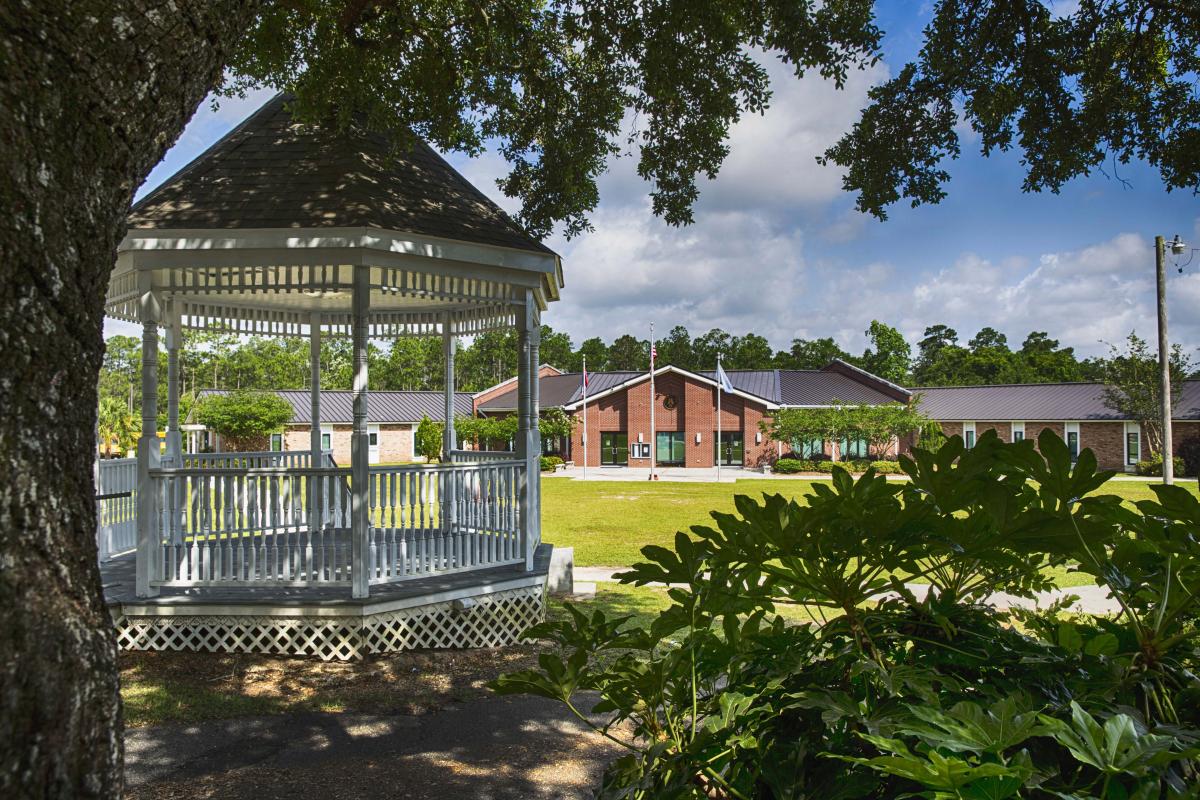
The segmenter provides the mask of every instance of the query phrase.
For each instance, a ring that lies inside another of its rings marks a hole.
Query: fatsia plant
[[[735,498],[736,514],[713,513],[714,524],[675,534],[674,548],[650,546],[621,581],[666,586],[671,604],[646,626],[569,606],[567,615],[528,632],[551,643],[536,669],[503,676],[492,685],[500,693],[533,693],[565,702],[587,724],[581,698],[599,696],[592,709],[607,721],[596,727],[627,751],[608,768],[597,794],[602,798],[1095,798],[1105,800],[1197,796],[1197,594],[1199,501],[1183,489],[1157,491],[1157,499],[1130,508],[1101,492],[1108,477],[1086,450],[1073,462],[1062,440],[1047,432],[1034,442],[1004,444],[989,432],[969,451],[958,437],[902,460],[907,482],[889,482],[871,471],[856,480],[840,469],[799,503],[777,495]],[[1108,618],[1069,613],[1067,600],[1037,611],[1003,613],[988,602],[997,590],[1029,597],[1054,585],[1046,568],[1063,565],[1088,573],[1118,599],[1121,611]]]

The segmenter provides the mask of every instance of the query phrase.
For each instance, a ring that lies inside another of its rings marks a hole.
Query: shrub
[[[628,750],[606,769],[598,798],[879,798],[1161,798],[1194,796],[1200,765],[1200,650],[1195,629],[1200,616],[1200,499],[1181,486],[1151,486],[1156,497],[1129,508],[1113,496],[1089,496],[1109,479],[1086,449],[1073,465],[1065,443],[1048,430],[1033,441],[1005,444],[990,430],[968,452],[956,436],[933,452],[918,449],[900,461],[911,482],[835,472],[832,482],[815,484],[805,503],[781,496],[735,497],[736,514],[713,513],[714,525],[676,534],[673,548],[643,547],[644,561],[617,577],[624,583],[672,585],[670,605],[649,623],[568,606],[565,619],[535,626],[527,634],[557,647],[539,658],[540,667],[502,676],[490,685],[501,694],[536,694],[561,701],[586,724],[593,724],[570,700],[579,692],[598,692],[604,732]],[[1005,613],[984,602],[996,590],[1028,598],[1053,586],[1045,567],[1072,564],[1116,597],[1120,610],[1110,617],[1060,616],[1063,606]],[[931,587],[919,599],[894,575],[920,571]]]
[[[1163,460],[1161,454],[1156,453],[1148,460],[1139,461],[1136,466],[1136,473],[1141,476],[1161,477],[1163,472]],[[1179,456],[1175,456],[1173,460],[1174,471],[1176,475],[1184,475],[1186,471],[1184,459]]]
[[[414,435],[414,449],[417,454],[424,457],[430,462],[438,461],[441,457],[443,442],[443,425],[433,421],[426,415],[419,424]]]
[[[1184,471],[1180,474],[1185,474],[1191,477],[1196,477],[1200,476],[1200,436],[1192,436],[1183,440],[1179,446],[1180,456],[1184,463]]]
[[[540,471],[553,471],[565,463],[561,457],[555,456],[540,456]]]
[[[229,393],[208,395],[197,402],[194,415],[198,422],[213,430],[221,436],[230,450],[239,451],[266,450],[269,443],[268,437],[282,428],[292,417],[291,405],[273,392],[240,390]]]
[[[772,471],[779,474],[795,474],[800,472],[807,471],[806,467],[811,466],[800,460],[793,458],[788,458],[784,457],[777,460],[774,465]]]
[[[871,461],[870,467],[880,474],[888,475],[893,474],[902,474],[903,471],[899,462],[887,460]]]

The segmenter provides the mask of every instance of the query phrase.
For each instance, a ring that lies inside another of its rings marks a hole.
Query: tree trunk
[[[102,599],[98,570],[92,463],[96,453],[97,378],[103,355],[102,302],[133,192],[172,143],[220,75],[223,61],[258,4],[239,0],[30,0],[0,5],[0,323],[0,582],[0,797],[118,797],[121,792],[121,720],[112,623]]]

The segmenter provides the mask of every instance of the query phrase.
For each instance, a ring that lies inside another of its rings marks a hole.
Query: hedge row
[[[855,473],[865,472],[868,468],[872,468],[879,474],[902,474],[898,461],[875,461],[857,460],[836,462],[827,460],[814,461],[789,458],[781,458],[776,461],[772,471],[778,474],[794,474],[808,472],[830,474],[835,467],[841,467]]]

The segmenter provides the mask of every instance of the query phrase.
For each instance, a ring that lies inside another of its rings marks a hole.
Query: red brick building
[[[649,374],[645,372],[590,373],[586,410],[588,437],[587,466],[649,467],[652,446],[660,466],[712,467],[720,456],[722,465],[763,466],[786,454],[868,458],[865,441],[815,442],[793,446],[769,440],[758,424],[780,408],[829,406],[837,402],[858,404],[915,403],[920,411],[941,423],[946,435],[962,435],[970,447],[989,428],[1007,442],[1036,438],[1044,428],[1056,432],[1076,453],[1090,447],[1103,469],[1132,471],[1137,462],[1149,456],[1140,424],[1123,418],[1104,404],[1102,383],[1081,383],[903,388],[837,359],[821,370],[728,370],[735,391],[721,396],[721,444],[717,447],[717,384],[712,373],[698,373],[666,365],[655,370],[653,443],[651,439]],[[561,408],[578,419],[570,441],[544,442],[544,449],[578,466],[584,465],[582,376],[544,365],[539,372],[541,408]],[[1200,381],[1187,381],[1183,387],[1175,422],[1175,448],[1188,437],[1200,435]],[[484,415],[507,415],[516,408],[515,379],[474,395],[475,412]],[[909,442],[897,442],[892,452],[908,450]]]
[[[758,424],[781,407],[815,407],[831,405],[835,401],[866,404],[911,401],[909,391],[838,360],[821,370],[777,370],[727,371],[735,391],[720,396],[720,447],[717,446],[717,383],[712,373],[698,373],[667,365],[657,369],[654,378],[654,441],[651,440],[651,398],[649,372],[610,372],[590,374],[586,406],[588,439],[587,466],[650,466],[652,446],[659,466],[712,467],[719,456],[723,465],[752,466],[766,465],[791,448],[768,439]],[[571,441],[545,443],[545,450],[582,467],[584,460],[583,431],[584,399],[581,375],[543,367],[539,384],[541,408],[560,408],[578,418]],[[511,414],[516,406],[516,387],[503,384],[476,395],[476,413],[488,415]],[[828,454],[838,445],[829,443],[822,446]]]

